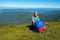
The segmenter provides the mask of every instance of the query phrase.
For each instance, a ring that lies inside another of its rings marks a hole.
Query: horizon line
[[[1,8],[60,8],[60,7],[0,7]]]

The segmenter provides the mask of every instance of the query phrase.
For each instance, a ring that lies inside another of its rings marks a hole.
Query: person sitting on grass
[[[34,31],[35,29],[39,32],[45,30],[44,26],[44,22],[40,20],[37,12],[34,12],[34,16],[32,16],[32,23]]]
[[[37,12],[34,12],[34,15],[32,17],[32,26],[34,27],[31,27],[35,30],[36,29],[35,24],[35,22],[40,20]]]

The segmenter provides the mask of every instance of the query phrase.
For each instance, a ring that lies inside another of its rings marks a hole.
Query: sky
[[[60,0],[0,0],[0,7],[4,7],[17,8],[60,8]]]

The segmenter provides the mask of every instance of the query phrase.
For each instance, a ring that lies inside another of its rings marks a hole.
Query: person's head
[[[35,17],[39,15],[38,14],[37,12],[34,12],[34,15]]]

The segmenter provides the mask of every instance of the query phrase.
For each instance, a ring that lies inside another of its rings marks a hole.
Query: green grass
[[[46,32],[42,33],[32,32],[34,31],[29,30],[29,28],[30,24],[26,24],[18,25],[13,25],[1,27],[0,25],[0,40],[60,40],[60,22],[45,22],[45,25],[47,29],[46,28]]]

